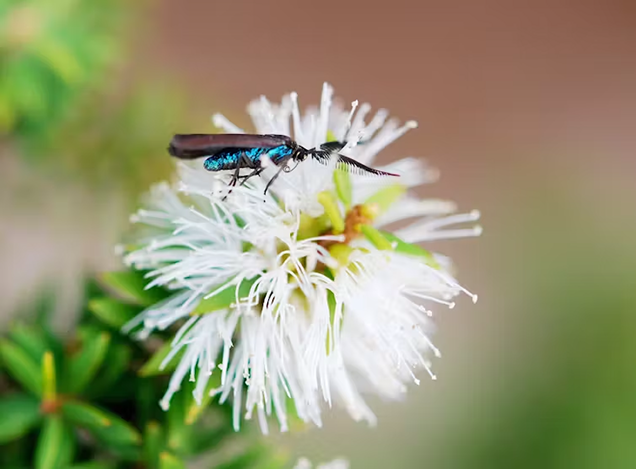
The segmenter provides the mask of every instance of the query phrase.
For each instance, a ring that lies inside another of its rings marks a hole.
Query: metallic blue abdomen
[[[278,164],[293,153],[293,148],[284,145],[272,148],[264,148],[260,147],[245,149],[231,149],[225,150],[207,158],[204,163],[204,168],[209,171],[216,171],[236,169],[237,167],[244,168],[260,168],[260,157],[267,154],[275,164]]]

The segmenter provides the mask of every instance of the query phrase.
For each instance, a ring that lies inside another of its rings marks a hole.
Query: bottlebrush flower
[[[323,463],[316,466],[316,469],[349,469],[349,462],[344,459],[336,459],[327,463]],[[312,469],[313,465],[312,465],[311,461],[306,458],[300,458],[294,467],[294,469]]]
[[[352,175],[332,165],[322,165],[310,159],[277,179],[265,196],[262,190],[277,168],[264,158],[265,173],[228,193],[229,174],[205,172],[200,162],[179,165],[178,183],[156,185],[148,196],[147,207],[134,215],[134,221],[144,224],[147,230],[123,259],[134,268],[148,270],[148,288],[161,285],[175,292],[169,299],[148,309],[126,327],[143,338],[154,331],[179,326],[166,362],[179,360],[161,404],[165,409],[185,378],[196,381],[194,396],[199,401],[207,393],[219,394],[221,403],[232,397],[236,430],[243,412],[248,420],[256,412],[263,432],[268,432],[268,415],[276,415],[282,431],[287,429],[291,403],[300,419],[320,426],[323,405],[342,404],[354,419],[375,423],[375,416],[362,397],[368,393],[395,400],[405,394],[407,382],[419,383],[419,368],[433,375],[429,358],[440,354],[431,341],[433,308],[454,306],[453,299],[462,292],[477,300],[453,278],[448,257],[430,253],[418,244],[433,240],[479,235],[480,226],[455,227],[476,221],[480,213],[455,214],[452,202],[420,199],[408,190],[436,179],[436,173],[412,157],[378,168],[400,174],[401,178]],[[350,139],[343,153],[369,166],[380,151],[417,124],[410,120],[401,126],[382,109],[367,121],[370,105],[354,103],[349,111],[332,101],[332,88],[325,83],[320,106],[301,115],[295,92],[285,96],[279,105],[262,97],[248,106],[257,133],[289,135],[307,149],[328,141]],[[215,115],[212,122],[226,133],[244,132],[221,115]],[[402,225],[396,232],[387,228]]]

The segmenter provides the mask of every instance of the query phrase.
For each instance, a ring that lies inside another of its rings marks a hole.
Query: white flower
[[[424,368],[434,378],[428,356],[440,354],[429,339],[433,328],[430,317],[435,306],[454,307],[453,298],[463,292],[474,298],[451,277],[449,260],[410,243],[478,235],[480,227],[451,228],[455,225],[479,219],[478,211],[453,216],[454,204],[435,200],[420,200],[406,190],[434,180],[437,175],[416,159],[408,158],[379,169],[402,174],[402,178],[348,175],[309,159],[278,178],[265,195],[264,187],[278,168],[266,159],[264,175],[228,192],[229,175],[204,171],[200,162],[179,166],[179,185],[156,185],[148,199],[148,208],[139,211],[132,219],[150,227],[136,244],[144,247],[126,254],[125,261],[136,268],[151,270],[149,288],[158,285],[174,290],[173,297],[146,310],[127,327],[142,337],[175,324],[180,326],[166,364],[179,353],[183,353],[162,402],[165,409],[186,376],[196,382],[195,397],[199,401],[207,391],[219,395],[222,402],[231,397],[234,405],[234,427],[238,429],[242,411],[249,420],[255,410],[263,432],[268,430],[267,416],[275,414],[283,431],[287,429],[290,399],[300,420],[320,426],[323,404],[343,404],[354,419],[375,423],[375,417],[363,399],[364,392],[395,400],[405,393],[407,382],[419,383],[418,369]],[[332,138],[349,140],[343,153],[369,166],[382,149],[414,126],[412,121],[400,126],[382,109],[365,124],[371,106],[366,104],[347,110],[332,102],[332,88],[325,83],[320,107],[300,115],[296,94],[286,95],[278,106],[262,97],[248,106],[257,133],[289,134],[301,145],[310,149]],[[244,132],[219,115],[213,117],[214,124],[227,132]],[[393,234],[383,230],[404,220],[410,222]],[[219,373],[218,381],[209,379]]]
[[[327,463],[323,463],[316,466],[316,469],[349,469],[349,462],[344,459],[336,459]],[[300,458],[294,467],[294,469],[312,469],[313,465],[312,465],[311,461],[306,458]]]

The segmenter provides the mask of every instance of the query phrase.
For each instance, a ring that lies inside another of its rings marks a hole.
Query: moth
[[[170,155],[183,160],[190,160],[205,157],[204,168],[209,171],[234,170],[229,186],[234,186],[241,180],[241,185],[251,178],[260,175],[264,169],[261,163],[261,156],[269,157],[273,164],[280,168],[265,187],[265,194],[282,172],[291,172],[302,162],[310,158],[326,165],[332,157],[337,158],[336,163],[338,167],[360,174],[371,174],[381,176],[399,176],[399,175],[372,168],[339,153],[344,148],[345,143],[336,141],[323,143],[319,147],[308,149],[300,145],[288,136],[269,134],[177,134],[172,138],[168,150]],[[246,174],[239,173],[243,169],[252,170]],[[290,162],[297,163],[291,167]]]

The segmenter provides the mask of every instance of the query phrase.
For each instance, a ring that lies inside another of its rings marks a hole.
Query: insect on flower
[[[319,148],[306,149],[286,135],[226,134],[178,134],[173,137],[168,149],[171,156],[186,160],[207,157],[204,163],[204,168],[209,171],[234,170],[229,186],[235,186],[240,179],[242,185],[252,177],[260,175],[264,168],[261,164],[261,157],[269,157],[272,162],[280,168],[266,185],[265,193],[282,172],[292,172],[297,165],[310,157],[318,162],[327,165],[333,153],[337,155],[336,167],[362,174],[367,173],[382,176],[400,176],[396,174],[382,171],[367,166],[353,159],[338,153],[347,145],[337,141],[323,143]],[[240,174],[240,169],[252,169],[248,174]],[[289,164],[295,162],[294,167]]]

